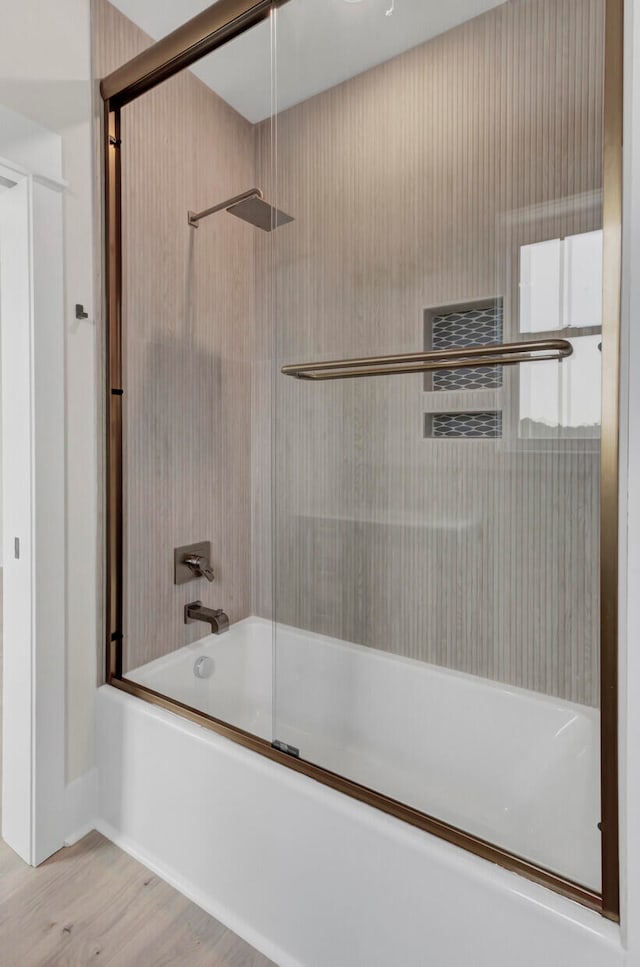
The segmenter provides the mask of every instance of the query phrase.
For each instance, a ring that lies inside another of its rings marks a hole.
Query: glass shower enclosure
[[[407,0],[247,2],[224,0],[104,78],[109,326],[108,420],[109,430],[107,681],[197,721],[261,754],[617,918],[616,632],[617,404],[621,4],[616,0],[473,0],[451,7]]]

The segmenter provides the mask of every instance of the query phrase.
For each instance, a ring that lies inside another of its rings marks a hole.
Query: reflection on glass
[[[601,399],[601,335],[570,338],[574,353],[560,364],[555,361],[521,365],[519,389],[519,433],[521,437],[530,439],[559,438],[591,439],[600,437]]]
[[[539,332],[574,327],[602,326],[602,230],[560,238],[550,239],[522,246],[520,254],[520,332]]]

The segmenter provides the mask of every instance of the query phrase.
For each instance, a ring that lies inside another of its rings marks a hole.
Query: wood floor
[[[62,850],[37,869],[27,868],[4,843],[0,844],[0,966],[9,967],[73,967],[91,964],[145,967],[176,965],[195,967],[266,967],[272,963],[202,910],[94,831],[73,847]]]
[[[60,851],[35,870],[27,865],[0,839],[0,967],[83,967],[92,963],[114,967],[269,967],[273,963],[95,831],[74,846]],[[2,648],[0,619],[0,709],[1,713]],[[0,568],[0,614],[1,618],[1,572]]]

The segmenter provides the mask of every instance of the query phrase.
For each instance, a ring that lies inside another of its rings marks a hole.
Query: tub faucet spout
[[[184,620],[185,624],[201,621],[210,624],[212,634],[221,634],[229,629],[229,619],[226,613],[221,609],[211,609],[204,606],[201,601],[196,601],[184,606]]]

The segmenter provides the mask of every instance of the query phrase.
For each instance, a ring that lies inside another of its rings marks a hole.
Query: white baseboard
[[[233,932],[238,936],[280,967],[305,967],[300,962],[256,931],[246,922],[215,901],[205,892],[195,887],[193,883],[165,864],[159,858],[152,856],[126,836],[120,833],[104,820],[96,819],[95,829],[134,859],[139,862]]]
[[[69,846],[73,845],[94,829],[96,825],[98,778],[97,768],[94,767],[86,773],[67,785],[65,791],[65,830],[64,845]]]

